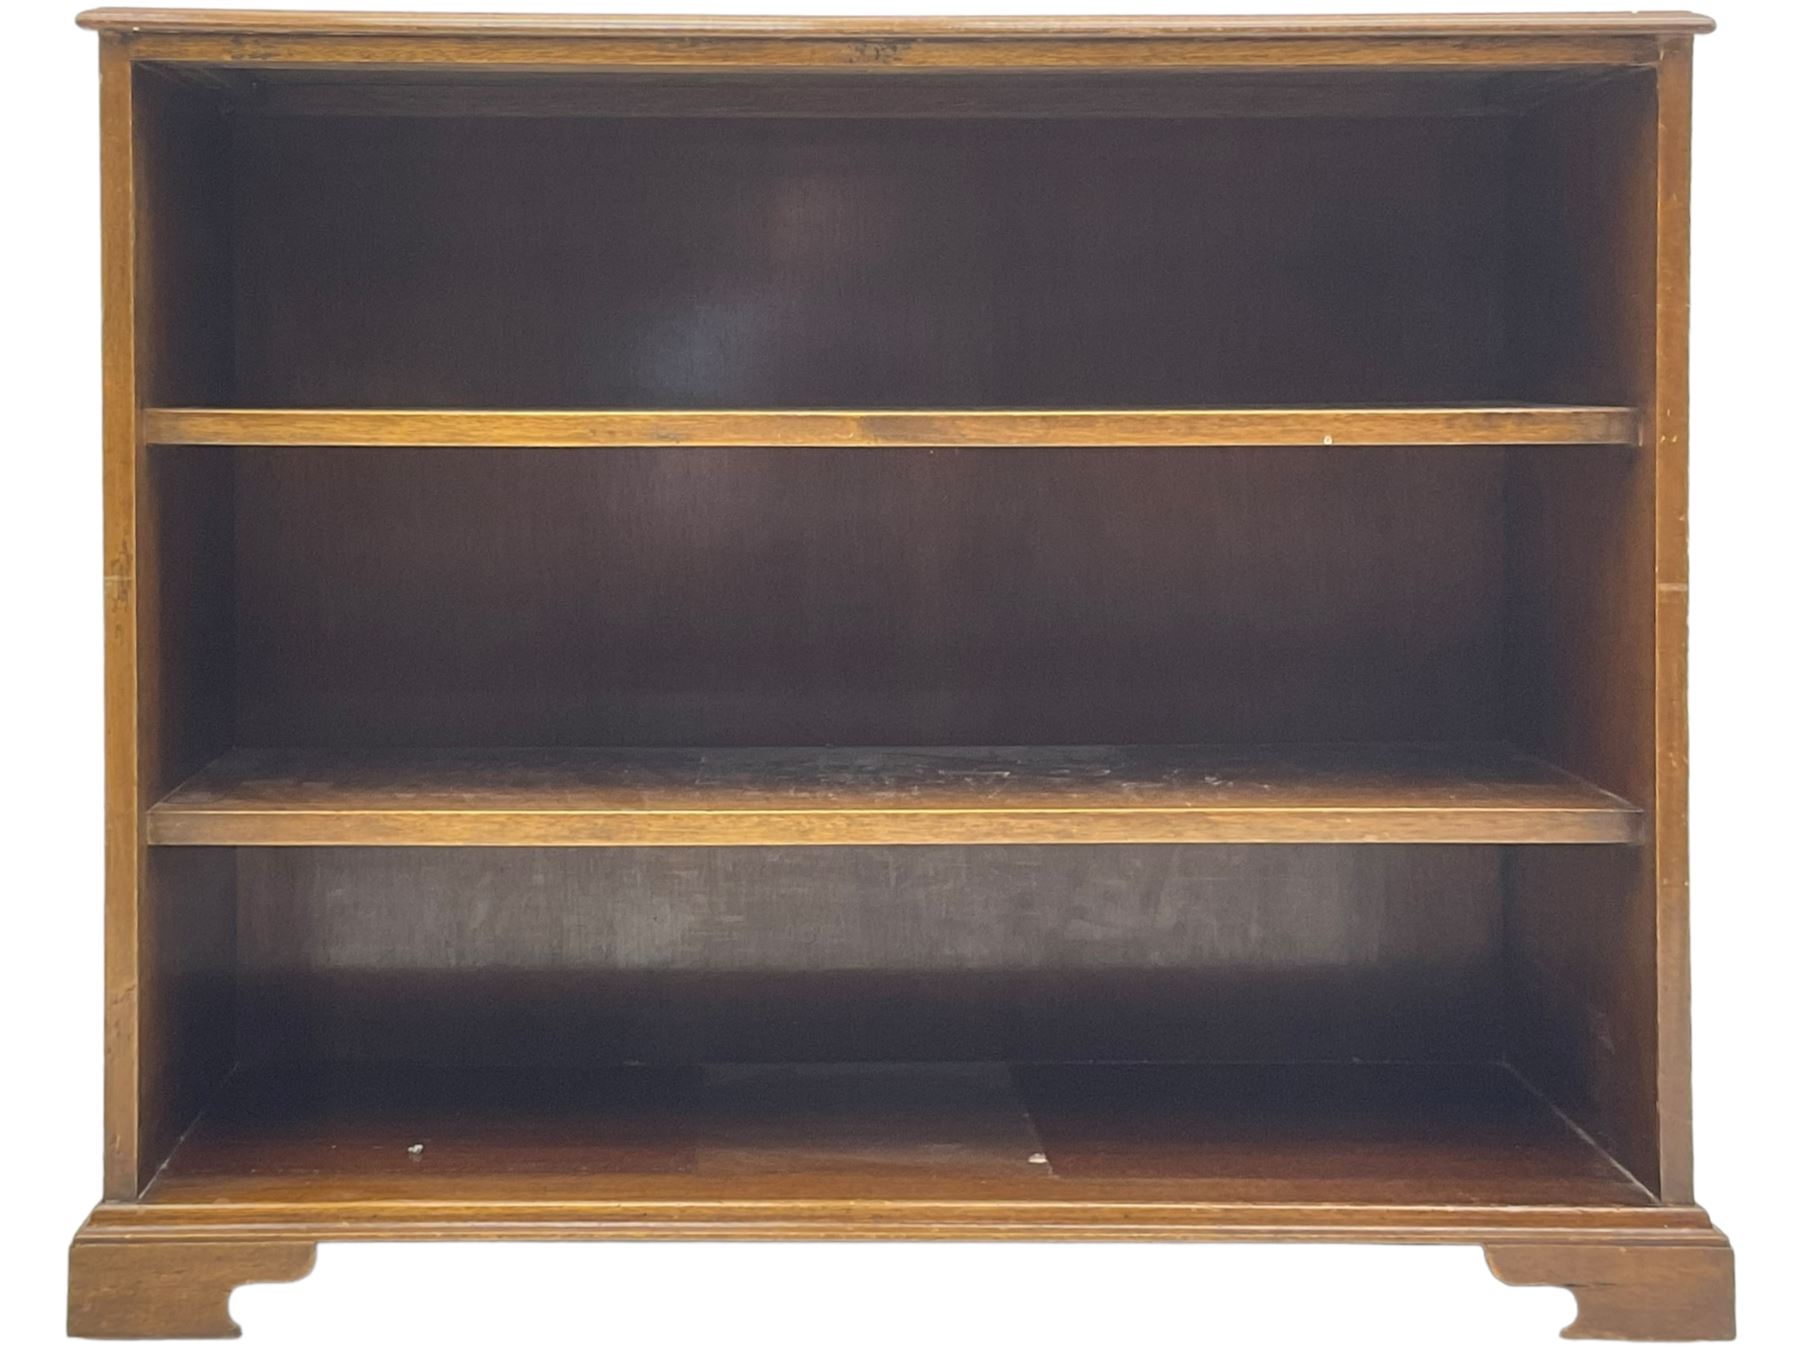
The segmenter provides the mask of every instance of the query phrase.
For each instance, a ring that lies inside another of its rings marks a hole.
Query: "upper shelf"
[[[1505,745],[1344,745],[1280,747],[1116,746],[1042,747],[236,751],[225,755],[150,809],[149,842],[167,845],[799,845],[1109,843],[1628,843],[1640,838],[1640,813],[1631,803]]]
[[[850,447],[1207,446],[1636,445],[1640,419],[1632,407],[1525,405],[1509,406],[1095,410],[538,410],[534,411],[146,408],[141,422],[145,442],[168,445],[593,447],[658,445]]]

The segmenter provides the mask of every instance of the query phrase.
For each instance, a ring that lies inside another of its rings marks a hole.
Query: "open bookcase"
[[[1251,1238],[1481,1243],[1501,1279],[1575,1288],[1579,1335],[1710,1338],[1731,1332],[1731,1250],[1692,1198],[1685,931],[1685,272],[1691,14],[1350,20],[734,21],[111,12],[83,16],[101,35],[105,234],[109,948],[106,1197],[74,1242],[70,1326],[81,1334],[227,1334],[234,1285],[301,1275],[324,1238]]]

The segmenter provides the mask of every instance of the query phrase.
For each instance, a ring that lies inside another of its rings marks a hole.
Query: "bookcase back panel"
[[[1099,406],[1477,400],[1505,395],[1500,362],[1507,126],[1497,118],[972,120],[244,116],[234,117],[237,397],[243,405],[508,407]]]
[[[220,66],[207,72],[235,111],[248,116],[590,118],[793,119],[804,118],[942,120],[1039,118],[1062,121],[1104,118],[1459,117],[1530,112],[1559,94],[1622,78],[1626,71],[1582,66],[1496,69],[1484,66],[1169,66],[1010,69],[999,79],[990,72],[950,68],[871,72],[853,67],[597,69],[572,66],[565,69],[370,65]]]
[[[1487,847],[1026,847],[751,849],[247,849],[239,851],[240,1044],[245,1059],[480,1064],[910,1059],[1490,1059],[1499,1053],[1500,850]]]
[[[654,448],[650,450],[239,450],[236,482],[238,738],[239,745],[869,745],[1485,739],[1499,737],[1505,450],[1204,449],[858,450]]]

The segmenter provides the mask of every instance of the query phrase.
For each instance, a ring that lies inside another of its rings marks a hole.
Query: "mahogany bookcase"
[[[956,1238],[1479,1243],[1501,1280],[1573,1288],[1579,1336],[1716,1338],[1732,1334],[1732,1252],[1692,1196],[1685,847],[1686,361],[1690,60],[1700,16],[826,21],[113,11],[82,16],[100,34],[104,227],[107,967],[105,1195],[72,1246],[69,1326],[80,1335],[229,1334],[232,1287],[304,1274],[321,1239]]]

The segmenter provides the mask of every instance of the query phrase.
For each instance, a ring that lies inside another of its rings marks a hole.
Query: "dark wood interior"
[[[1508,745],[1616,802],[1634,840],[1573,846],[1548,831],[1461,845],[1359,842],[1353,823],[1264,845],[1037,842],[1012,847],[710,848],[198,847],[152,847],[139,1146],[152,1199],[408,1184],[439,1165],[491,1188],[504,1163],[589,1178],[893,1173],[929,1144],[1020,1187],[1155,1179],[1214,1195],[1635,1204],[1658,1187],[1654,890],[1644,816],[1654,804],[1650,463],[1633,445],[831,449],[652,445],[623,449],[150,446],[141,478],[143,797],[154,803],[233,750],[359,753],[689,747],[1421,746],[1453,765],[1466,745]],[[1655,103],[1644,72],[1434,72],[896,86],[872,104],[832,82],[677,80],[644,88],[601,79],[390,80],[385,73],[137,75],[146,160],[148,406],[214,408],[1088,408],[1645,402]],[[422,1116],[375,1085],[417,1071]],[[897,1102],[938,1102],[936,1124],[912,1136]],[[548,1115],[487,1116],[514,1091]],[[344,1150],[320,1161],[326,1118]]]
[[[721,1065],[545,1073],[540,1070],[345,1070],[303,1066],[235,1074],[150,1187],[150,1202],[274,1203],[350,1193],[366,1201],[510,1197],[768,1200],[913,1198],[952,1185],[1006,1199],[1435,1205],[1648,1205],[1651,1197],[1504,1067],[1450,1070],[1441,1066],[960,1064],[891,1063],[847,1065]]]
[[[1060,846],[845,848],[267,848],[239,850],[236,924],[240,1059],[472,1064],[900,1059],[911,1060],[1491,1060],[1501,1055],[1501,850],[1487,847],[1355,846]]]
[[[250,406],[1108,406],[1493,400],[1524,395],[1499,385],[1503,125],[1490,119],[1260,120],[1218,130],[1194,121],[247,118],[237,123],[231,169],[245,278],[237,293],[237,399]]]
[[[1086,450],[403,450],[383,452],[257,449],[236,456],[237,726],[241,745],[911,745],[1502,739],[1503,451]]]
[[[184,249],[211,251],[169,344],[183,368],[150,379],[154,403],[314,407],[1097,407],[1504,401],[1604,402],[1586,341],[1538,341],[1541,316],[1518,312],[1547,280],[1569,281],[1595,241],[1544,229],[1537,192],[1596,107],[1646,98],[1641,72],[1398,72],[909,77],[878,95],[828,76],[432,78],[273,71],[199,88],[143,73],[184,125],[169,168],[203,189],[199,218],[182,225]],[[482,88],[544,106],[488,108]],[[756,116],[756,99],[815,115]],[[372,109],[353,104],[357,89],[387,101]]]
[[[1629,797],[1642,772],[1593,725],[1606,707],[1579,695],[1600,673],[1622,613],[1600,613],[1563,561],[1642,567],[1625,527],[1610,522],[1636,491],[1631,452],[1613,448],[1409,448],[790,450],[659,448],[607,451],[257,448],[158,449],[152,463],[157,493],[181,497],[166,575],[183,597],[167,679],[192,683],[170,715],[213,720],[191,734],[195,746],[938,745],[1514,741],[1556,761],[1575,750],[1583,776]]]

